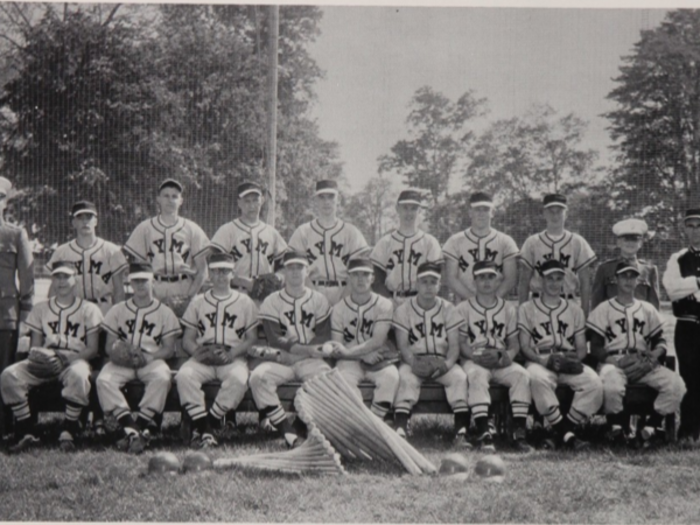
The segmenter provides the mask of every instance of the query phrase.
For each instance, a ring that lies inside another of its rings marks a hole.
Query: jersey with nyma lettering
[[[605,341],[605,350],[610,354],[625,353],[631,350],[641,351],[652,350],[651,341],[663,335],[663,322],[657,310],[649,303],[635,299],[631,305],[623,305],[615,297],[598,305],[588,316],[587,327],[602,336]]]
[[[62,306],[57,301],[55,296],[48,300],[41,302],[34,306],[26,321],[27,326],[31,331],[44,336],[44,346],[64,350],[71,350],[77,353],[86,349],[87,335],[99,331],[103,318],[101,310],[97,305],[76,296],[70,306]]]
[[[354,303],[349,295],[331,308],[331,331],[342,335],[344,344],[349,350],[371,339],[377,326],[383,324],[391,324],[393,315],[393,305],[392,301],[375,293],[371,293],[370,300],[361,305]]]
[[[443,261],[440,245],[435,237],[419,230],[414,235],[406,236],[396,230],[380,238],[371,252],[370,257],[372,263],[386,272],[385,286],[392,292],[416,291],[417,271],[418,266],[425,262],[439,263]]]
[[[247,278],[253,278],[263,274],[274,272],[274,262],[287,250],[287,245],[279,232],[273,227],[261,221],[254,227],[249,226],[239,218],[220,226],[211,240],[211,246],[224,253],[229,253],[233,256],[235,264],[234,275]]]
[[[520,330],[524,330],[530,335],[533,345],[538,351],[554,349],[564,351],[576,350],[575,341],[577,334],[585,332],[586,322],[584,313],[580,306],[571,300],[560,298],[559,304],[554,307],[547,306],[540,298],[535,298],[520,305],[518,312],[518,325]]]
[[[416,355],[437,355],[446,356],[449,350],[448,333],[454,330],[458,330],[464,321],[454,305],[447,300],[437,297],[434,306],[426,310],[419,305],[417,296],[407,301],[396,308],[393,318],[393,325],[395,329],[408,333],[408,341],[410,350]]]
[[[460,334],[467,337],[471,350],[483,348],[507,349],[507,339],[518,332],[517,313],[515,306],[498,297],[495,305],[488,307],[481,305],[475,296],[458,304],[456,308],[465,321],[460,328]]]
[[[164,338],[171,336],[179,336],[182,332],[179,321],[172,310],[157,299],[153,299],[150,305],[140,308],[134,303],[133,298],[116,304],[107,312],[102,326],[104,330],[118,338],[149,353],[154,353],[158,351]]]
[[[220,344],[234,347],[245,339],[247,333],[258,326],[258,313],[256,305],[249,297],[234,290],[225,298],[217,298],[210,289],[203,294],[199,294],[192,299],[181,319],[181,323],[197,332],[196,341],[198,345],[209,344]]]
[[[263,302],[260,308],[260,319],[280,324],[286,337],[294,336],[299,344],[308,344],[314,339],[316,326],[327,320],[330,315],[330,305],[326,297],[317,291],[306,288],[302,297],[294,298],[283,289],[268,296]]]

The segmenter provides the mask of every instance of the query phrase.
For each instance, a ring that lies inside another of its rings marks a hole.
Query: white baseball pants
[[[295,380],[304,381],[318,374],[329,371],[330,367],[324,360],[316,358],[309,358],[298,361],[292,367],[273,362],[264,362],[259,365],[251,372],[249,382],[252,395],[259,410],[269,407],[276,407],[281,405],[276,389],[283,384]]]
[[[435,379],[430,380],[438,383],[444,386],[448,403],[449,403],[453,411],[461,410],[465,411],[468,409],[467,402],[467,392],[466,375],[463,369],[456,363],[443,375]],[[399,375],[400,379],[398,391],[396,397],[395,409],[398,411],[406,411],[410,412],[418,400],[420,395],[420,389],[422,384],[425,380],[414,375],[410,366],[405,363],[401,363],[399,367]]]
[[[507,367],[496,369],[487,369],[477,364],[471,360],[467,360],[462,366],[467,377],[467,396],[470,409],[474,418],[487,416],[491,402],[489,387],[491,382],[508,387],[513,417],[527,417],[532,399],[530,381],[530,374],[520,364],[512,363]]]
[[[89,402],[89,393],[91,388],[90,377],[91,368],[87,362],[81,359],[76,359],[55,378],[39,378],[31,374],[28,370],[28,361],[24,360],[16,363],[5,369],[0,376],[0,388],[3,400],[6,405],[16,405],[27,401],[30,388],[46,383],[58,380],[63,384],[61,395],[64,399],[79,406],[87,406]]]
[[[351,385],[356,387],[361,381],[366,380],[375,385],[372,404],[371,408],[372,412],[381,417],[384,417],[388,411],[386,407],[393,406],[395,397],[399,386],[399,373],[397,367],[393,365],[388,366],[378,371],[368,371],[363,368],[359,361],[351,360],[341,360],[336,363],[336,367],[344,379]],[[388,404],[385,406],[379,405],[381,403]]]

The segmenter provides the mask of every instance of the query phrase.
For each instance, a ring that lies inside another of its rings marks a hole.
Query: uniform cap
[[[690,219],[700,219],[700,208],[695,208],[693,209],[688,209],[685,213],[684,222]]]
[[[482,192],[476,192],[471,195],[469,199],[470,207],[485,206],[492,208],[494,206],[492,197],[488,193]]]
[[[71,262],[67,261],[57,261],[52,264],[51,269],[51,274],[52,276],[57,274],[74,275],[77,273],[75,264]]]
[[[129,279],[152,279],[154,274],[152,266],[149,262],[136,262],[129,264],[128,273]]]
[[[12,189],[12,184],[8,179],[4,177],[0,177],[0,195],[7,196],[9,196]]]
[[[549,275],[555,273],[566,273],[566,268],[560,261],[554,260],[548,260],[540,266],[539,273],[543,276]]]
[[[283,259],[283,267],[291,264],[302,264],[309,267],[308,257],[302,252],[291,250],[284,253]]]
[[[617,264],[615,271],[615,275],[619,275],[628,272],[632,272],[639,276],[641,273],[636,263],[624,261]]]
[[[338,194],[338,186],[337,181],[333,180],[320,180],[316,182],[315,196],[316,195],[327,193]]]
[[[233,255],[228,253],[212,253],[207,259],[207,264],[210,269],[225,268],[233,270],[235,265]]]
[[[436,263],[430,262],[424,262],[418,266],[417,275],[417,280],[425,276],[433,276],[439,278],[441,277],[441,265]]]
[[[543,199],[543,204],[544,208],[547,208],[557,206],[567,208],[567,200],[565,196],[561,194],[546,194]]]
[[[399,195],[397,202],[399,204],[416,204],[422,206],[422,196],[420,192],[416,190],[403,190]]]
[[[179,192],[183,192],[183,187],[181,183],[174,179],[170,178],[165,180],[159,185],[158,191],[160,192],[163,189],[167,187],[171,187],[176,188]]]
[[[262,196],[263,192],[262,187],[258,184],[254,182],[248,182],[244,182],[238,185],[237,190],[237,194],[238,198],[242,198],[249,194],[253,193],[257,193]]]
[[[493,261],[477,261],[473,267],[472,272],[474,276],[491,273],[492,274],[499,275],[497,264]]]
[[[632,218],[620,221],[615,224],[612,229],[614,235],[619,237],[620,236],[630,235],[645,236],[648,231],[648,225],[644,220]]]
[[[349,260],[347,271],[348,273],[361,272],[374,272],[373,264],[369,258],[357,258]]]
[[[72,207],[71,212],[71,217],[76,217],[81,214],[91,214],[97,216],[97,210],[95,204],[91,202],[87,201],[80,201],[75,203]]]

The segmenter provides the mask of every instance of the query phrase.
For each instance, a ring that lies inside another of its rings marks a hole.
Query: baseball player
[[[268,343],[272,347],[281,351],[280,356],[257,366],[251,373],[249,381],[250,389],[257,407],[283,435],[289,447],[297,446],[301,441],[297,431],[289,422],[277,394],[277,386],[296,379],[303,381],[331,369],[324,360],[320,345],[330,340],[330,306],[325,296],[318,291],[310,289],[305,285],[309,269],[309,262],[305,252],[290,250],[283,255],[284,288],[266,298],[260,308],[260,314]]]
[[[600,303],[617,296],[617,283],[616,268],[620,262],[630,262],[635,264],[640,272],[635,293],[636,298],[650,303],[658,310],[660,305],[659,298],[659,279],[657,266],[652,263],[637,258],[637,254],[641,248],[645,238],[648,234],[648,227],[645,221],[638,219],[628,219],[617,222],[612,229],[620,252],[619,256],[601,263],[598,267],[593,280],[591,299],[591,310],[595,309]]]
[[[77,238],[57,247],[46,265],[50,268],[55,261],[70,261],[75,265],[77,272],[76,280],[77,284],[76,292],[78,296],[98,305],[104,315],[116,303],[124,300],[124,280],[123,275],[128,266],[125,256],[118,246],[97,236],[98,213],[94,204],[87,201],[80,201],[73,204],[70,215]],[[49,290],[49,296],[54,296],[53,285]]]
[[[61,394],[65,402],[65,417],[59,440],[61,450],[70,451],[75,449],[74,440],[80,430],[79,419],[83,409],[89,404],[90,380],[90,368],[88,361],[97,354],[99,331],[103,317],[101,311],[96,305],[82,299],[76,295],[76,268],[72,261],[57,261],[52,264],[51,275],[52,285],[55,295],[47,301],[37,304],[32,310],[26,322],[31,334],[31,347],[52,349],[58,358],[55,370],[46,375],[39,376],[32,373],[28,358],[6,368],[0,377],[0,386],[4,402],[11,408],[15,418],[15,435],[19,440],[10,448],[10,452],[18,452],[40,443],[34,432],[28,399],[28,392],[33,387],[47,382],[59,380],[63,386]]]
[[[183,348],[192,357],[181,366],[175,377],[180,401],[192,420],[193,431],[191,445],[196,448],[208,448],[218,444],[212,432],[213,428],[225,429],[224,418],[229,411],[236,408],[247,391],[249,371],[246,357],[248,349],[257,341],[258,312],[253,300],[230,287],[234,269],[234,256],[228,253],[214,253],[208,257],[208,269],[213,288],[203,294],[197,295],[190,303],[181,320],[184,327]],[[201,384],[219,379],[221,387],[211,408],[207,410]],[[207,364],[206,345],[222,345],[225,349],[224,363],[216,365]]]
[[[350,259],[364,254],[369,248],[362,234],[356,227],[337,218],[338,188],[337,182],[333,180],[321,180],[316,183],[315,199],[317,218],[298,227],[293,234],[289,242],[289,248],[307,255],[310,263],[309,278],[314,288],[325,296],[333,306],[344,296],[347,277],[347,265]]]
[[[160,210],[159,215],[140,223],[131,234],[124,247],[125,251],[137,261],[149,262],[154,270],[153,295],[167,304],[173,304],[180,300],[189,300],[197,294],[206,278],[206,258],[201,256],[206,253],[209,241],[203,230],[193,222],[179,216],[179,210],[183,202],[183,186],[177,181],[169,178],[160,184],[156,200]]]
[[[692,444],[700,439],[700,364],[700,352],[698,352],[698,341],[700,341],[700,208],[686,210],[684,221],[684,232],[689,246],[672,255],[668,262],[662,279],[664,287],[672,303],[673,313],[677,320],[674,337],[675,349],[679,365],[679,372],[687,387],[687,392],[681,404],[680,410],[681,420],[678,432],[678,439],[687,444]]]
[[[536,298],[544,291],[541,273],[537,270],[548,260],[558,260],[565,268],[565,280],[562,294],[568,299],[573,299],[576,293],[580,293],[582,310],[586,316],[589,312],[590,302],[590,287],[591,281],[590,266],[596,259],[595,254],[585,239],[579,235],[568,231],[564,227],[568,208],[566,196],[558,194],[547,194],[543,200],[543,213],[546,223],[546,230],[527,238],[520,251],[521,273],[518,289],[519,300],[521,304],[528,300],[530,291]]]
[[[449,302],[437,296],[440,287],[441,267],[433,263],[424,263],[418,267],[417,280],[418,295],[401,304],[394,312],[393,323],[396,333],[397,345],[401,355],[399,370],[400,381],[395,404],[395,424],[397,433],[405,438],[408,432],[408,426],[412,408],[419,398],[421,385],[426,378],[417,376],[417,366],[421,356],[430,356],[442,358],[440,366],[431,374],[430,379],[442,384],[445,388],[447,399],[454,413],[455,438],[458,443],[466,443],[466,430],[469,425],[469,411],[467,403],[466,375],[457,362],[459,358],[459,328],[464,322],[456,308]]]
[[[443,252],[446,262],[446,274],[447,284],[459,300],[464,300],[475,296],[476,292],[472,268],[477,261],[492,261],[496,263],[498,271],[503,277],[496,292],[499,297],[505,297],[515,285],[517,278],[517,264],[518,248],[514,240],[509,236],[492,228],[493,202],[489,193],[477,192],[470,196],[469,215],[472,223],[469,228],[450,237],[443,247]]]
[[[172,310],[153,296],[154,272],[150,263],[137,262],[129,265],[129,278],[133,291],[133,298],[114,305],[107,313],[102,326],[107,333],[106,351],[109,358],[113,357],[115,341],[124,341],[141,350],[145,363],[138,368],[122,366],[111,361],[104,365],[96,380],[97,393],[103,411],[107,414],[113,414],[122,428],[124,437],[117,442],[117,447],[133,453],[140,453],[145,448],[150,437],[147,427],[153,424],[154,417],[162,413],[171,384],[171,372],[165,361],[173,355],[175,339],[182,334],[179,322]],[[137,379],[145,385],[145,392],[140,402],[137,418],[133,417],[121,388],[128,382]]]
[[[417,226],[420,210],[423,205],[421,193],[414,190],[403,190],[397,200],[396,209],[399,220],[399,227],[381,238],[371,251],[370,258],[375,268],[373,289],[376,293],[394,300],[394,306],[398,306],[408,298],[416,295],[416,276],[418,266],[425,261],[440,264],[443,260],[440,245],[436,238],[420,230]]]
[[[376,385],[370,410],[380,418],[385,419],[392,408],[399,382],[398,368],[394,365],[398,360],[398,353],[394,344],[388,342],[387,337],[391,324],[393,313],[392,301],[371,291],[374,278],[373,263],[367,258],[360,258],[349,261],[348,273],[351,294],[332,307],[331,314],[332,340],[341,344],[342,348],[336,367],[349,384],[357,385],[365,379]]]
[[[541,295],[520,305],[518,316],[520,347],[527,361],[525,366],[530,375],[532,397],[538,411],[551,425],[558,437],[559,445],[576,450],[587,448],[589,444],[576,436],[576,427],[596,413],[603,403],[603,389],[601,379],[590,367],[580,364],[578,373],[560,373],[550,368],[552,354],[561,354],[570,361],[579,362],[585,357],[587,350],[585,334],[585,317],[581,307],[572,301],[561,296],[567,274],[565,265],[555,258],[540,265],[538,270],[541,282]],[[574,392],[574,399],[567,415],[562,414],[555,390],[558,384],[568,385]],[[555,443],[546,441],[547,447],[556,447]]]
[[[654,412],[647,420],[640,436],[648,445],[655,436],[663,436],[662,424],[664,416],[676,412],[686,391],[684,382],[679,375],[665,367],[659,365],[659,359],[666,355],[666,344],[663,334],[663,322],[656,308],[649,303],[635,298],[640,270],[634,262],[619,262],[615,271],[617,282],[617,296],[597,306],[591,313],[587,322],[591,344],[591,350],[601,364],[599,372],[604,388],[604,408],[610,422],[613,437],[622,433],[622,421],[623,403],[628,377],[621,367],[621,358],[626,355],[635,354],[648,358],[646,373],[636,380],[630,378],[629,382],[644,384],[658,391],[654,404]]]
[[[477,430],[476,442],[481,450],[494,451],[493,437],[489,428],[488,419],[491,400],[489,390],[490,381],[508,387],[514,426],[513,444],[518,451],[527,452],[532,450],[526,439],[526,424],[531,400],[530,379],[527,371],[513,360],[519,351],[517,309],[496,294],[503,278],[495,261],[478,261],[472,266],[473,280],[477,295],[460,303],[456,308],[465,321],[459,330],[462,365],[467,377],[469,407]]]
[[[244,182],[238,186],[237,192],[240,217],[221,226],[211,239],[211,245],[215,250],[232,255],[235,265],[232,283],[233,287],[246,294],[252,290],[254,278],[262,274],[271,273],[277,270],[283,253],[287,250],[287,244],[276,229],[260,220],[260,211],[264,201],[263,191],[260,185],[254,182]]]

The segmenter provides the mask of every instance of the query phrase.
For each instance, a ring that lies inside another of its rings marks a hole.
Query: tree
[[[373,245],[396,224],[395,204],[397,199],[396,191],[393,189],[391,180],[381,175],[369,180],[360,191],[350,196],[344,206],[344,216],[361,230],[369,244]]]

